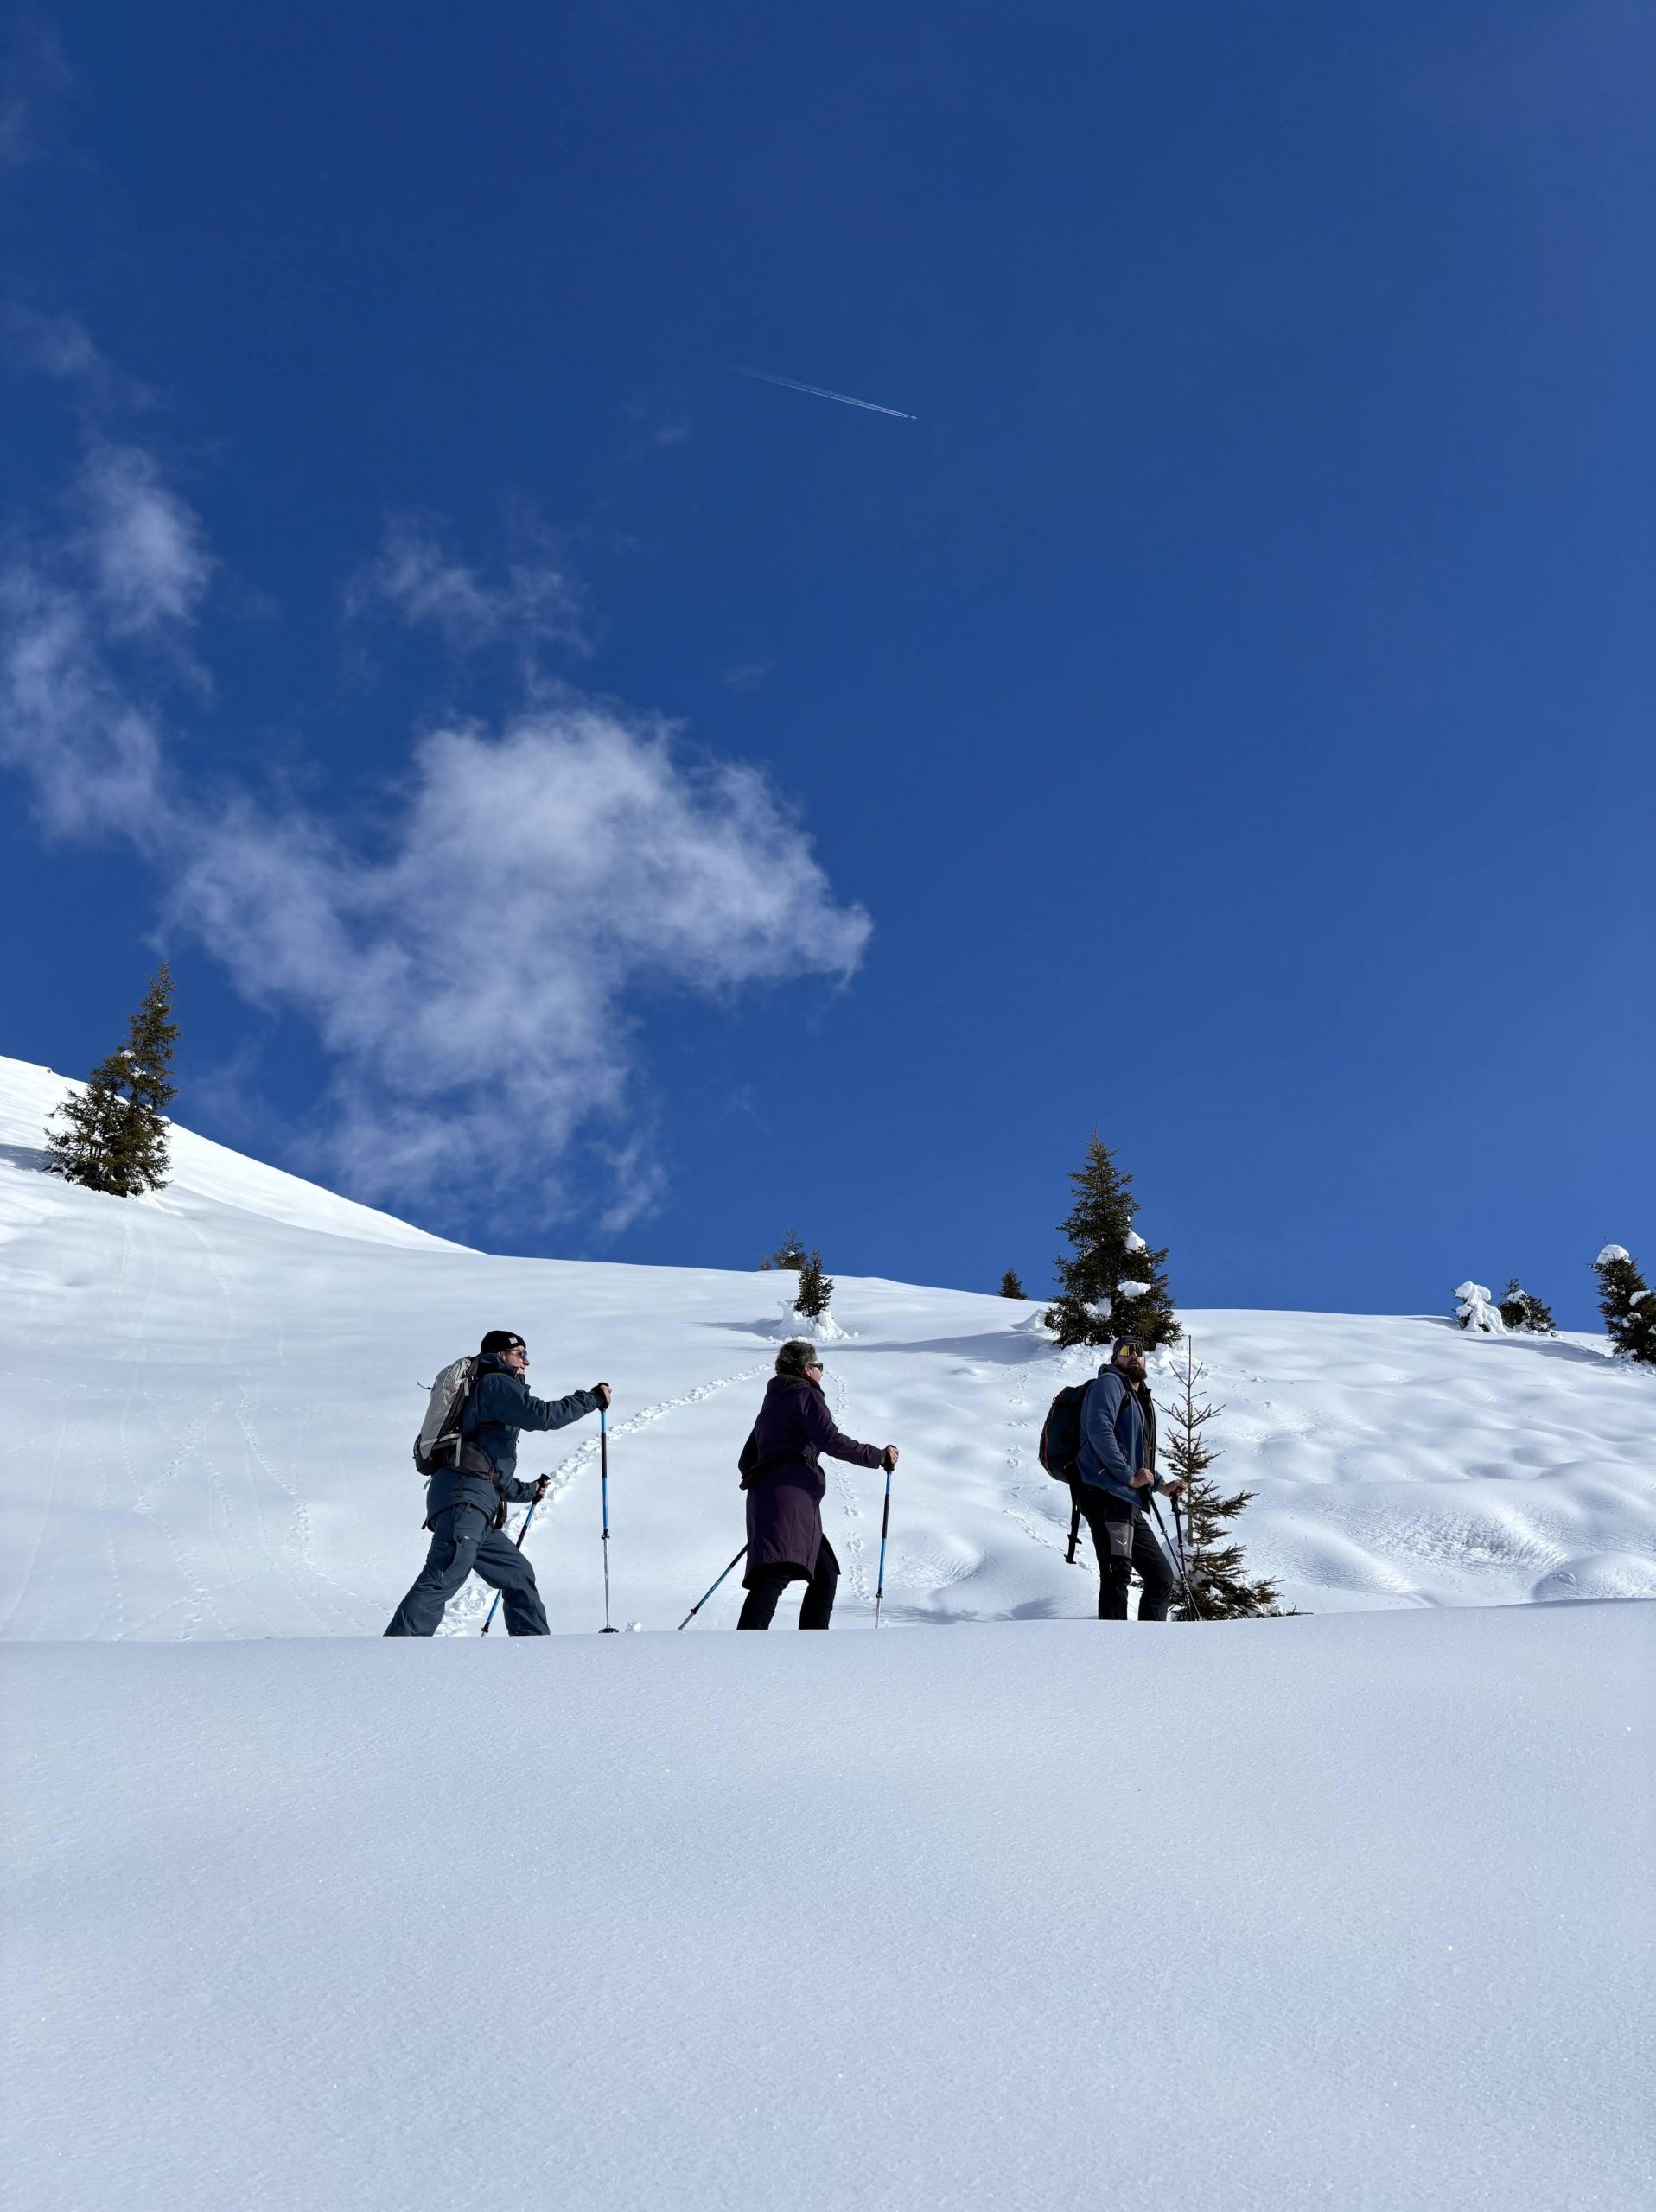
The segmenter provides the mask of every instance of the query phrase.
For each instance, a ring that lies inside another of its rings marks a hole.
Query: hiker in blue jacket
[[[1136,1338],[1119,1337],[1082,1403],[1080,1446],[1076,1462],[1081,1478],[1071,1488],[1088,1526],[1100,1571],[1099,1619],[1125,1621],[1132,1570],[1137,1569],[1143,1585],[1138,1619],[1165,1621],[1175,1583],[1174,1572],[1143,1516],[1142,1506],[1153,1488],[1175,1498],[1183,1491],[1183,1481],[1163,1482],[1156,1472],[1156,1426],[1155,1403],[1147,1385],[1144,1347]]]
[[[513,1332],[490,1331],[481,1340],[478,1366],[460,1422],[461,1447],[456,1465],[439,1466],[430,1479],[425,1523],[432,1539],[426,1562],[384,1633],[388,1637],[434,1636],[447,1604],[473,1572],[500,1592],[507,1634],[544,1636],[551,1632],[531,1562],[502,1533],[507,1503],[537,1501],[546,1493],[548,1477],[525,1483],[515,1475],[518,1432],[557,1430],[611,1402],[607,1382],[555,1401],[541,1401],[530,1395],[522,1378],[530,1358],[523,1338]]]

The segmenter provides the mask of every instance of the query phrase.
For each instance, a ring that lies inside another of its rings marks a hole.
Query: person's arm
[[[1118,1376],[1108,1373],[1099,1376],[1087,1393],[1083,1406],[1084,1436],[1104,1473],[1122,1487],[1136,1487],[1138,1471],[1129,1465],[1117,1439],[1114,1424],[1124,1387]]]
[[[808,1439],[819,1452],[868,1469],[884,1465],[884,1449],[850,1439],[838,1429],[821,1391],[814,1389],[806,1392],[802,1414]]]
[[[565,1427],[607,1404],[606,1386],[576,1391],[560,1400],[540,1400],[532,1395],[520,1380],[513,1376],[493,1376],[486,1379],[494,1396],[497,1389],[503,1399],[509,1391],[511,1402],[497,1413],[490,1407],[484,1418],[501,1420],[506,1425],[524,1431],[551,1431]]]

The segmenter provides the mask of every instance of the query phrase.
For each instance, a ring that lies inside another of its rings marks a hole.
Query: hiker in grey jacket
[[[1080,1447],[1076,1459],[1080,1478],[1072,1485],[1076,1502],[1089,1527],[1100,1573],[1099,1619],[1126,1620],[1131,1573],[1136,1567],[1143,1585],[1138,1618],[1149,1621],[1165,1621],[1175,1582],[1173,1571],[1143,1515],[1142,1505],[1152,1489],[1177,1498],[1185,1486],[1181,1479],[1164,1483],[1156,1472],[1156,1428],[1155,1403],[1147,1385],[1144,1349],[1137,1338],[1122,1337],[1086,1393],[1082,1408]]]
[[[482,1340],[477,1370],[461,1419],[458,1464],[439,1467],[430,1479],[425,1525],[433,1537],[424,1566],[384,1632],[388,1637],[428,1637],[436,1633],[447,1604],[473,1572],[500,1592],[508,1635],[545,1635],[551,1632],[531,1562],[502,1533],[507,1503],[536,1502],[546,1493],[547,1476],[526,1484],[515,1475],[518,1432],[555,1430],[610,1403],[609,1385],[602,1382],[555,1402],[534,1398],[522,1379],[530,1358],[523,1338],[513,1332],[492,1330]]]

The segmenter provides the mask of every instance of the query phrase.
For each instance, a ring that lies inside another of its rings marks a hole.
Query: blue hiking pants
[[[485,1512],[475,1506],[462,1503],[434,1516],[431,1543],[425,1564],[384,1633],[389,1637],[430,1637],[436,1633],[446,1605],[474,1572],[500,1592],[508,1635],[547,1636],[551,1631],[531,1562],[502,1533],[491,1528]]]

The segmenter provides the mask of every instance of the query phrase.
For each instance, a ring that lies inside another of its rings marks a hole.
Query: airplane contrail
[[[836,391],[731,362],[717,361],[710,364],[742,376],[899,419],[918,421],[918,416],[876,404]]]

